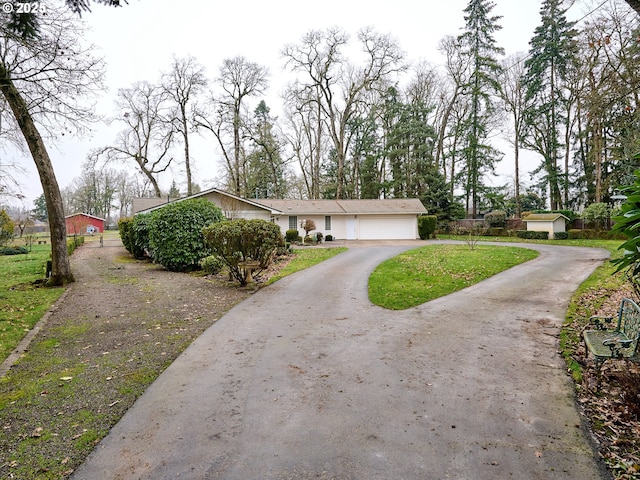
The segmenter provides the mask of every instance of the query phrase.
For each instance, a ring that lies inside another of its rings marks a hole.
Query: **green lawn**
[[[277,274],[270,278],[264,285],[268,285],[282,278],[298,271],[303,270],[326,260],[348,249],[346,247],[324,248],[318,248],[308,247],[310,248],[294,249],[293,257],[286,266],[279,270]]]
[[[477,245],[472,250],[466,244],[435,244],[405,252],[380,264],[369,278],[369,298],[373,303],[388,309],[400,310],[409,308],[462,289],[481,281],[511,267],[539,256],[538,252],[530,249],[510,246],[495,246]]]
[[[60,296],[64,292],[64,288],[42,288],[33,283],[44,278],[46,263],[50,256],[50,244],[37,244],[32,246],[32,252],[25,254],[0,256],[0,362],[4,360],[17,345],[27,332],[31,330],[41,317]]]

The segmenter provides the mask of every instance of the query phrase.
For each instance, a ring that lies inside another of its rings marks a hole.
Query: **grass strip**
[[[457,244],[435,244],[405,252],[380,264],[370,276],[368,287],[370,300],[376,305],[393,310],[401,310],[413,307],[434,299],[462,289],[479,282],[509,268],[537,257],[539,252],[530,249],[517,247],[477,245],[471,250],[467,245]]]

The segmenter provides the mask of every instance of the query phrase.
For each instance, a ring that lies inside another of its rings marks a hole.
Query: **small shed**
[[[105,224],[105,220],[95,216],[83,213],[77,213],[65,217],[67,235],[84,235],[86,234],[91,235],[98,233],[104,232]]]
[[[549,239],[553,239],[555,232],[566,232],[566,224],[569,220],[569,218],[562,214],[558,213],[546,213],[544,214],[531,214],[523,218],[523,220],[526,224],[529,231],[546,231],[549,235]]]

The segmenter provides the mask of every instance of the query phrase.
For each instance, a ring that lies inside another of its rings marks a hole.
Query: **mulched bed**
[[[630,287],[625,286],[615,291],[592,292],[583,296],[585,307],[581,315],[576,315],[572,323],[564,327],[575,332],[572,358],[582,366],[582,384],[576,385],[577,400],[590,425],[590,429],[602,456],[615,479],[640,479],[640,366],[632,362],[624,360],[612,360],[605,362],[599,378],[592,360],[586,361],[584,344],[580,341],[579,333],[588,323],[588,306],[592,300],[606,298],[605,302],[592,314],[599,316],[616,316],[622,297],[634,298],[634,292]]]

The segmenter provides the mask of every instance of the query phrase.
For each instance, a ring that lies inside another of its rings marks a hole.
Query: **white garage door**
[[[359,216],[359,239],[364,240],[415,239],[417,234],[417,218],[414,216],[373,216],[369,217]]]

